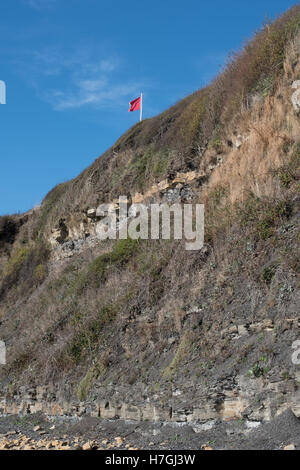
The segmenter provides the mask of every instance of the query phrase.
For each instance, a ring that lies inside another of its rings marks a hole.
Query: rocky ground
[[[0,450],[73,450],[206,450],[282,450],[293,450],[300,449],[300,420],[294,416],[290,410],[270,422],[261,424],[248,422],[243,420],[227,422],[210,422],[205,424],[191,425],[173,425],[160,423],[140,422],[132,422],[117,420],[103,420],[96,418],[69,419],[55,418],[49,418],[39,413],[22,417],[16,416],[0,417]]]

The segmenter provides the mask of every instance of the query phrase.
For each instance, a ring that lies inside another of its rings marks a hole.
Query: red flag
[[[139,97],[135,99],[129,103],[130,107],[128,111],[128,112],[132,112],[135,111],[140,110],[141,101],[141,97]]]

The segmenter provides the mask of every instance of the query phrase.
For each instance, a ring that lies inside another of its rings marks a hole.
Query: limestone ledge
[[[76,253],[80,252],[87,248],[92,247],[98,244],[96,231],[97,223],[102,219],[97,214],[97,208],[93,207],[88,209],[78,217],[76,221],[61,219],[56,227],[52,230],[48,240],[53,249],[53,256],[54,260],[59,260],[71,257]],[[187,173],[178,173],[174,179],[166,179],[157,184],[153,185],[145,194],[137,193],[127,199],[128,207],[132,204],[148,204],[154,201],[172,204],[180,202],[190,202],[193,198],[193,193],[192,184],[204,181],[206,174],[203,172],[192,171]],[[119,199],[114,199],[110,204],[112,210],[116,211],[117,219],[119,223]]]
[[[188,398],[186,393],[178,390],[173,392],[173,397],[163,404],[158,395],[146,398],[143,403],[125,403],[120,401],[112,396],[108,399],[96,398],[82,402],[64,397],[60,391],[55,392],[52,386],[40,386],[22,390],[12,396],[3,392],[0,398],[0,415],[23,415],[42,412],[49,416],[76,417],[90,416],[106,419],[115,419],[175,423],[202,423],[214,420],[230,420],[245,419],[256,422],[268,421],[290,408],[298,418],[300,415],[300,394],[299,390],[300,376],[293,379],[268,381],[264,378],[250,378],[246,376],[237,377],[235,385],[224,387],[224,380],[221,387],[217,385],[208,391],[205,396]],[[124,396],[124,390],[120,389],[114,391],[114,396]]]
[[[258,322],[245,324],[233,325],[221,331],[221,338],[229,337],[232,339],[238,339],[244,336],[246,336],[264,331],[269,332],[273,332],[275,327],[274,321],[270,319],[266,319],[260,322]],[[284,319],[280,322],[280,326],[285,329],[296,328],[300,328],[300,318],[292,318],[288,319]]]

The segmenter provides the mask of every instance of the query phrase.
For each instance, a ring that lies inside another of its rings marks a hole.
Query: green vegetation
[[[6,249],[10,245],[12,245],[18,232],[18,222],[16,221],[14,216],[10,216],[6,215],[8,216],[0,216],[0,252]]]
[[[77,396],[80,401],[84,401],[87,397],[90,389],[95,380],[96,380],[105,373],[106,368],[105,364],[101,358],[100,360],[98,360],[96,364],[91,367],[83,378],[80,382],[77,388],[76,393]]]
[[[9,260],[4,269],[3,274],[2,284],[0,288],[0,297],[5,295],[12,289],[19,292],[20,295],[27,294],[35,287],[41,283],[45,279],[47,272],[47,263],[49,258],[50,252],[48,244],[41,240],[33,244],[17,248],[13,252]]]
[[[258,198],[250,195],[246,202],[237,206],[238,214],[242,227],[252,227],[251,231],[256,240],[266,240],[275,234],[275,230],[278,225],[289,218],[292,212],[290,202],[283,200],[276,201],[265,198]]]
[[[17,277],[24,263],[28,257],[30,251],[29,247],[23,247],[25,248],[21,248],[17,249],[6,265],[3,273],[5,278],[6,277],[11,276],[13,275]]]
[[[38,218],[34,225],[33,230],[33,238],[36,239],[43,237],[43,232],[52,212],[58,213],[61,209],[59,202],[64,195],[68,187],[68,183],[62,183],[53,188],[46,196],[42,204],[40,213]]]
[[[267,367],[263,367],[258,363],[256,363],[250,370],[249,368],[248,375],[251,377],[258,378],[266,375],[269,369]]]
[[[230,113],[235,112],[239,103],[247,101],[247,96],[257,93],[263,96],[266,96],[273,93],[278,80],[283,72],[283,66],[287,44],[293,39],[299,30],[300,26],[300,11],[299,7],[294,7],[272,24],[267,23],[263,29],[257,33],[253,41],[248,42],[240,53],[234,54],[232,61],[228,66],[224,73],[220,78],[222,84],[225,88],[224,95],[227,95],[230,101],[227,113],[229,119]],[[230,90],[230,94],[225,92]]]
[[[86,323],[82,321],[82,317],[76,318],[76,315],[72,322],[75,327],[75,331],[77,331],[67,349],[67,353],[75,364],[79,364],[83,357],[95,350],[100,340],[100,335],[104,326],[110,321],[113,320],[117,312],[114,305],[106,306],[100,309],[95,318]],[[77,328],[79,324],[81,328]],[[76,321],[78,325],[75,325]]]
[[[47,274],[46,267],[44,264],[41,264],[37,265],[34,271],[34,278],[37,283],[41,283],[46,277]]]
[[[180,343],[178,347],[175,355],[173,359],[167,368],[165,369],[163,373],[163,377],[166,379],[171,380],[173,376],[177,373],[178,369],[178,368],[182,362],[189,354],[191,350],[192,340],[191,336],[191,332],[187,330],[188,331],[185,331],[181,339]]]
[[[267,284],[270,284],[276,272],[277,266],[276,264],[273,264],[269,266],[264,268],[261,275],[261,279]]]
[[[290,188],[292,184],[297,182],[300,178],[300,146],[297,145],[294,150],[291,157],[287,163],[276,171],[275,172],[279,179],[282,187],[286,189]]]
[[[107,278],[108,273],[111,268],[120,268],[125,266],[137,252],[141,242],[138,240],[127,239],[125,240],[119,240],[115,245],[114,249],[109,253],[102,254],[90,263],[86,271],[80,273],[74,283],[70,295],[76,291],[79,293],[86,287],[98,287],[100,283],[104,283]]]
[[[271,94],[273,90],[274,86],[274,78],[271,76],[267,77],[262,77],[257,83],[253,89],[252,88],[251,94],[258,94],[263,97],[265,97]]]

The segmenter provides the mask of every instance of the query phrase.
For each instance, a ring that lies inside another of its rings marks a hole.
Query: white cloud
[[[66,52],[56,48],[48,48],[23,54],[18,64],[20,73],[25,74],[27,78],[36,89],[39,96],[50,104],[56,110],[61,111],[89,106],[100,108],[115,108],[119,106],[126,106],[130,99],[140,92],[143,83],[124,78],[124,62],[115,56],[105,57],[103,51],[91,46],[81,46],[75,50]]]
[[[122,105],[126,97],[126,102],[128,101],[127,97],[132,96],[138,93],[139,87],[137,84],[132,84],[128,83],[123,85],[117,84],[113,84],[107,80],[86,80],[79,83],[75,89],[75,90],[68,92],[59,92],[55,91],[52,96],[55,97],[53,104],[54,108],[61,111],[74,108],[78,108],[89,105],[93,105],[97,107],[106,108],[113,108]]]
[[[52,7],[58,1],[56,0],[23,0],[25,4],[27,4],[29,7],[40,10],[46,8]]]

